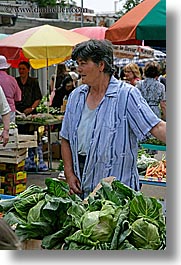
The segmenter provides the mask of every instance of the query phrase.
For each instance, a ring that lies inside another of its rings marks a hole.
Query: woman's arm
[[[32,105],[32,106],[25,109],[24,112],[26,115],[30,114],[35,110],[33,109],[37,109],[36,108],[39,104],[41,100],[39,99],[35,101]]]
[[[61,140],[61,152],[62,158],[64,165],[64,172],[67,182],[68,183],[70,188],[70,192],[71,194],[76,193],[82,193],[80,187],[80,183],[78,179],[75,175],[73,167],[73,163],[71,150],[70,146],[69,141],[63,138]]]
[[[160,121],[157,125],[153,127],[150,131],[151,134],[158,139],[163,142],[166,143],[166,122],[164,121]]]

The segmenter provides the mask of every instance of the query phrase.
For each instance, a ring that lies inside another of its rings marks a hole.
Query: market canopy
[[[145,0],[139,4],[124,15],[112,25],[108,28],[105,34],[105,38],[109,40],[115,44],[140,44],[142,40],[166,40],[166,0]]]
[[[105,33],[108,28],[103,26],[95,26],[91,27],[83,27],[71,29],[71,31],[79,33],[88,37],[92,39],[102,40],[105,39]]]
[[[88,40],[89,38],[85,36],[75,32],[57,27],[52,26],[48,25],[43,25],[18,32],[11,35],[1,40],[0,41],[0,47],[1,55],[5,55],[9,62],[24,59],[29,59],[31,65],[34,69],[38,69],[62,62],[71,57],[72,49],[77,43]]]

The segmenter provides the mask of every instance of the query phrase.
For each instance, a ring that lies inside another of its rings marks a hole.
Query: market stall
[[[44,113],[39,113],[37,114],[25,116],[20,115],[16,117],[16,121],[17,125],[30,124],[40,126],[38,127],[45,126],[47,131],[47,135],[48,141],[47,140],[48,148],[47,152],[48,156],[48,168],[51,169],[52,169],[52,147],[51,138],[52,126],[57,125],[61,125],[63,119],[63,115],[55,115]]]

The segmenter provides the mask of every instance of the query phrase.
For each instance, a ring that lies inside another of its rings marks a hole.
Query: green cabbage
[[[159,234],[158,227],[152,223],[147,220],[143,218],[138,218],[132,225],[132,231],[130,235],[130,239],[129,241],[138,249],[148,249],[157,250],[161,246],[161,242]]]
[[[110,242],[112,238],[117,221],[118,216],[117,212],[120,208],[113,203],[109,201],[105,201],[105,202],[101,210],[99,211],[86,212],[82,217],[82,230],[83,234],[89,236],[90,239],[95,242],[97,241],[102,242]]]

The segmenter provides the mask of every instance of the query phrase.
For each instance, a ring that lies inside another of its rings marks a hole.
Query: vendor
[[[39,104],[42,98],[42,94],[40,88],[39,83],[37,79],[29,76],[30,66],[29,62],[23,61],[21,62],[20,62],[18,67],[19,73],[20,76],[16,78],[17,81],[20,88],[22,92],[22,99],[21,101],[16,103],[16,110],[20,111],[20,112],[26,114],[24,115],[36,114],[36,108]],[[25,168],[26,171],[36,171],[37,167],[37,166],[34,160],[35,154],[35,148],[29,148],[28,151],[28,158],[26,159]],[[31,124],[27,124],[25,125],[18,125],[18,132],[21,134],[34,134],[34,130],[38,130],[37,124],[36,126]],[[39,159],[38,170],[44,171],[48,169],[46,165],[43,160],[43,157],[41,141],[39,141],[38,148],[38,153]]]

